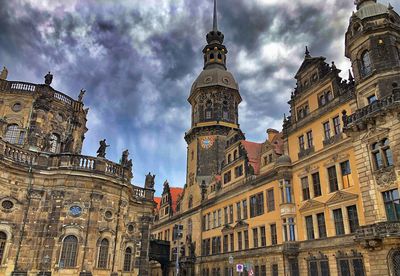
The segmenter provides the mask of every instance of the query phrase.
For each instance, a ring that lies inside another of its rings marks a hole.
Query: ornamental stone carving
[[[375,173],[375,177],[377,185],[383,187],[388,187],[392,185],[396,182],[397,178],[395,171],[393,168],[387,168],[380,170]]]

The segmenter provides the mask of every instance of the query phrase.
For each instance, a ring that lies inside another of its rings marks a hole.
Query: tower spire
[[[213,31],[217,31],[218,29],[217,11],[217,0],[214,0],[214,8],[213,23]]]

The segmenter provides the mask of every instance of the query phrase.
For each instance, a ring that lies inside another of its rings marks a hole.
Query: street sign
[[[244,268],[243,264],[237,264],[236,267],[236,271],[239,272],[243,272]]]
[[[233,262],[234,260],[232,255],[230,255],[229,258],[229,264],[233,264]]]

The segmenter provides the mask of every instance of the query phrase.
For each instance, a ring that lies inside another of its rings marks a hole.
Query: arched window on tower
[[[0,266],[3,262],[5,251],[6,243],[7,239],[7,235],[3,232],[0,232]]]
[[[224,120],[229,120],[228,104],[228,102],[227,101],[223,101],[222,114],[223,121]]]
[[[372,71],[372,67],[370,55],[369,51],[365,51],[361,56],[361,76],[364,77],[370,75]]]
[[[101,240],[99,248],[98,261],[98,268],[107,268],[108,261],[108,257],[109,241],[105,238],[102,240]]]
[[[400,251],[398,248],[390,253],[389,254],[389,268],[391,273],[390,275],[396,276],[400,276]]]
[[[214,53],[211,53],[210,56],[210,61],[214,61],[215,57],[214,58]]]
[[[4,139],[6,141],[13,144],[23,144],[24,136],[25,136],[25,132],[21,130],[17,124],[10,124],[12,125],[8,125],[6,131]]]
[[[192,208],[193,206],[193,198],[194,197],[190,196],[188,202],[188,209]]]
[[[78,244],[78,240],[75,236],[71,235],[70,235],[66,237],[65,237],[63,242],[61,255],[60,257],[59,266],[63,268],[72,268],[76,266],[76,261]]]
[[[205,115],[205,119],[208,120],[212,119],[212,104],[211,100],[208,100],[206,103]]]
[[[132,253],[132,249],[129,247],[127,247],[125,251],[124,260],[123,271],[127,272],[131,271],[131,267]]]
[[[54,134],[54,133],[50,135],[49,140],[49,152],[55,153],[59,153],[60,151],[60,145],[61,145],[60,141],[60,137],[56,134]]]

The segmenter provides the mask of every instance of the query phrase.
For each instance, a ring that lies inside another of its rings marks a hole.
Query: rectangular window
[[[314,193],[314,197],[322,196],[320,195],[322,194],[321,191],[320,179],[319,172],[317,172],[312,174],[313,187]]]
[[[208,226],[207,224],[208,229],[211,229],[211,213],[208,213],[207,216],[207,220]]]
[[[341,162],[340,165],[342,177],[343,183],[343,188],[347,188],[351,186],[350,178],[351,170],[350,166],[350,162],[347,160],[348,161]]]
[[[278,264],[272,264],[271,271],[271,275],[274,276],[279,276],[279,273]]]
[[[215,210],[213,213],[213,228],[216,228],[217,226],[217,213]]]
[[[276,245],[277,243],[277,233],[276,224],[271,224],[270,227],[271,243],[272,245]]]
[[[264,214],[264,199],[263,194],[262,192],[250,197],[250,216],[251,218],[257,216]]]
[[[400,219],[400,202],[399,193],[398,189],[388,191],[382,193],[387,217],[388,222],[389,221],[399,221]]]
[[[225,184],[231,181],[231,171],[228,172],[224,174],[224,184]]]
[[[239,177],[243,175],[243,166],[241,165],[236,167],[235,168],[235,177]]]
[[[206,226],[206,215],[204,215],[203,218],[202,223],[202,227],[203,231],[207,231],[208,230]]]
[[[301,151],[305,149],[305,147],[304,136],[302,135],[298,137],[299,145],[300,152]]]
[[[229,208],[229,223],[233,223],[234,219],[233,218],[233,205],[230,205]]]
[[[315,238],[314,234],[313,223],[313,219],[311,215],[305,217],[306,225],[307,239],[309,240],[313,240]]]
[[[218,224],[217,222],[218,226],[219,227],[220,227],[222,223],[222,212],[220,208],[218,211]]]
[[[248,230],[244,230],[243,235],[244,233],[244,245],[245,249],[249,249],[249,241]]]
[[[234,235],[232,232],[230,235],[230,251],[233,252],[234,250]]]
[[[330,127],[330,123],[329,121],[324,123],[323,122],[324,136],[325,140],[329,140],[330,138],[331,132]]]
[[[272,187],[271,189],[267,190],[267,206],[268,212],[274,211],[275,209],[274,191],[274,190]]]
[[[224,235],[223,238],[223,251],[224,253],[228,252],[228,235]]]
[[[236,205],[237,216],[237,220],[241,220],[242,218],[241,219],[242,214],[241,207],[241,202],[237,202]]]
[[[224,224],[227,225],[229,220],[228,219],[228,207],[224,207]]]
[[[243,213],[243,219],[247,219],[248,218],[247,203],[247,199],[246,199],[242,201]]]
[[[334,131],[335,135],[337,135],[341,133],[340,124],[340,118],[341,117],[337,116],[333,118]]]
[[[242,232],[238,232],[237,236],[238,240],[238,249],[239,251],[242,250]]]
[[[261,226],[260,229],[260,235],[261,247],[265,247],[266,245],[266,231],[265,226]]]
[[[376,101],[377,100],[376,95],[372,95],[368,97],[367,96],[368,104],[370,104]]]
[[[266,265],[261,265],[261,269],[260,273],[262,273],[259,275],[263,276],[266,276]]]
[[[319,213],[318,215],[317,213],[317,218],[318,228],[319,238],[323,238],[327,237],[325,221],[325,218],[324,213]]]
[[[310,199],[310,192],[309,188],[308,177],[303,177],[302,179],[301,177],[302,192],[303,196],[303,200],[307,200]]]
[[[259,275],[260,271],[260,267],[257,265],[255,265],[254,270],[254,275],[257,276],[261,276]]]
[[[313,146],[313,138],[312,131],[308,131],[310,132],[307,132],[307,144],[308,148],[312,148]]]
[[[334,166],[328,168],[328,174],[329,180],[330,192],[333,192],[338,190],[338,180],[337,178],[336,167]]]
[[[349,223],[350,233],[354,233],[357,229],[359,227],[359,223],[357,211],[356,205],[352,205],[347,207],[347,211]]]
[[[253,247],[256,248],[258,247],[258,230],[259,229],[255,228],[251,231],[253,231]]]
[[[343,219],[342,211],[340,208],[338,209],[333,210],[334,220],[335,225],[336,235],[344,235],[345,233]]]

